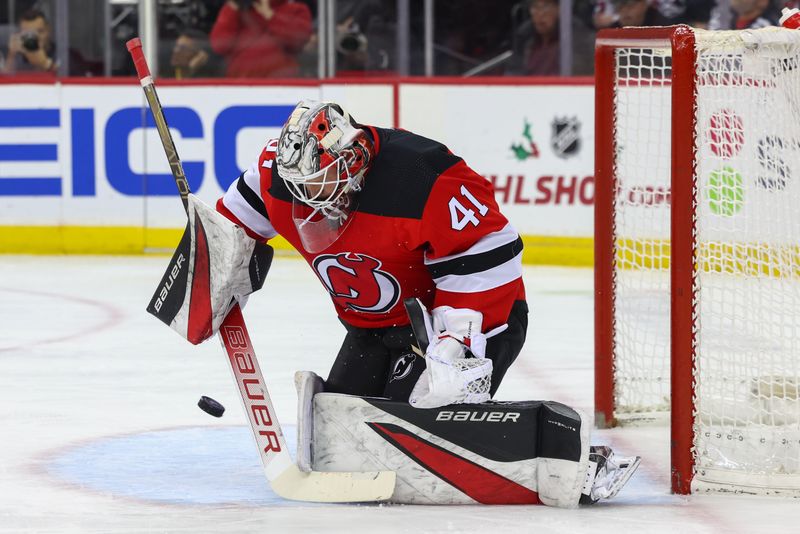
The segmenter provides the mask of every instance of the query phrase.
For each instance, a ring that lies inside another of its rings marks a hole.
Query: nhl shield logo
[[[578,154],[581,145],[580,134],[580,123],[577,117],[557,117],[553,120],[552,127],[551,145],[557,157],[565,159]]]

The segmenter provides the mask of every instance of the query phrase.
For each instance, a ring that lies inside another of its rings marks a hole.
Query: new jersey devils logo
[[[382,265],[380,261],[367,255],[347,252],[334,255],[319,255],[313,262],[313,266],[331,295],[343,307],[362,312],[373,313],[383,313],[392,308],[398,301],[400,294],[400,286],[397,280],[390,274],[379,269]]]
[[[392,382],[396,380],[402,380],[410,375],[417,356],[413,353],[407,353],[398,358],[395,363],[390,377],[389,382]]]

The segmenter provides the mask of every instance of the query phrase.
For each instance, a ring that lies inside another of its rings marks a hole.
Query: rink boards
[[[594,197],[593,158],[593,88],[587,79],[489,78],[480,81],[444,78],[321,83],[317,81],[255,82],[248,84],[159,82],[159,94],[191,187],[205,202],[213,203],[246,166],[257,157],[266,139],[276,136],[293,105],[302,98],[333,100],[343,103],[359,121],[384,127],[397,126],[440,140],[495,185],[497,201],[526,241],[525,262],[591,265],[592,208]],[[185,220],[161,146],[138,84],[131,80],[94,81],[71,79],[56,83],[30,79],[22,83],[0,83],[0,252],[137,253],[172,249],[178,241]]]

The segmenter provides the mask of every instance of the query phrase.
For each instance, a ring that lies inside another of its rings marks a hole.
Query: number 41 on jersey
[[[448,203],[451,219],[451,227],[455,230],[459,231],[465,228],[470,223],[477,227],[480,222],[476,216],[474,210],[466,207],[459,197],[453,196]],[[478,212],[483,217],[488,211],[488,207],[477,200],[463,184],[460,188],[460,193]]]

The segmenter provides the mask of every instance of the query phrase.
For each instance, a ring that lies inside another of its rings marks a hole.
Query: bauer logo
[[[166,281],[160,290],[158,298],[154,305],[154,307],[157,312],[161,310],[162,305],[168,296],[170,291],[179,275],[185,259],[184,255],[181,253],[172,267],[168,272],[167,280]]]
[[[282,448],[279,430],[273,415],[273,410],[262,375],[252,349],[250,341],[246,331],[242,326],[223,324],[221,334],[236,379],[245,405],[245,410],[250,420],[254,435],[260,449],[265,455],[271,452],[280,452]]]
[[[473,422],[511,422],[516,423],[521,415],[519,412],[485,411],[471,411],[467,410],[459,411],[439,411],[435,421]]]
[[[190,242],[189,232],[185,232],[183,237],[164,274],[147,308],[148,312],[170,327],[181,309],[186,298],[186,294],[188,278],[188,271],[185,267],[186,260],[189,256]]]

